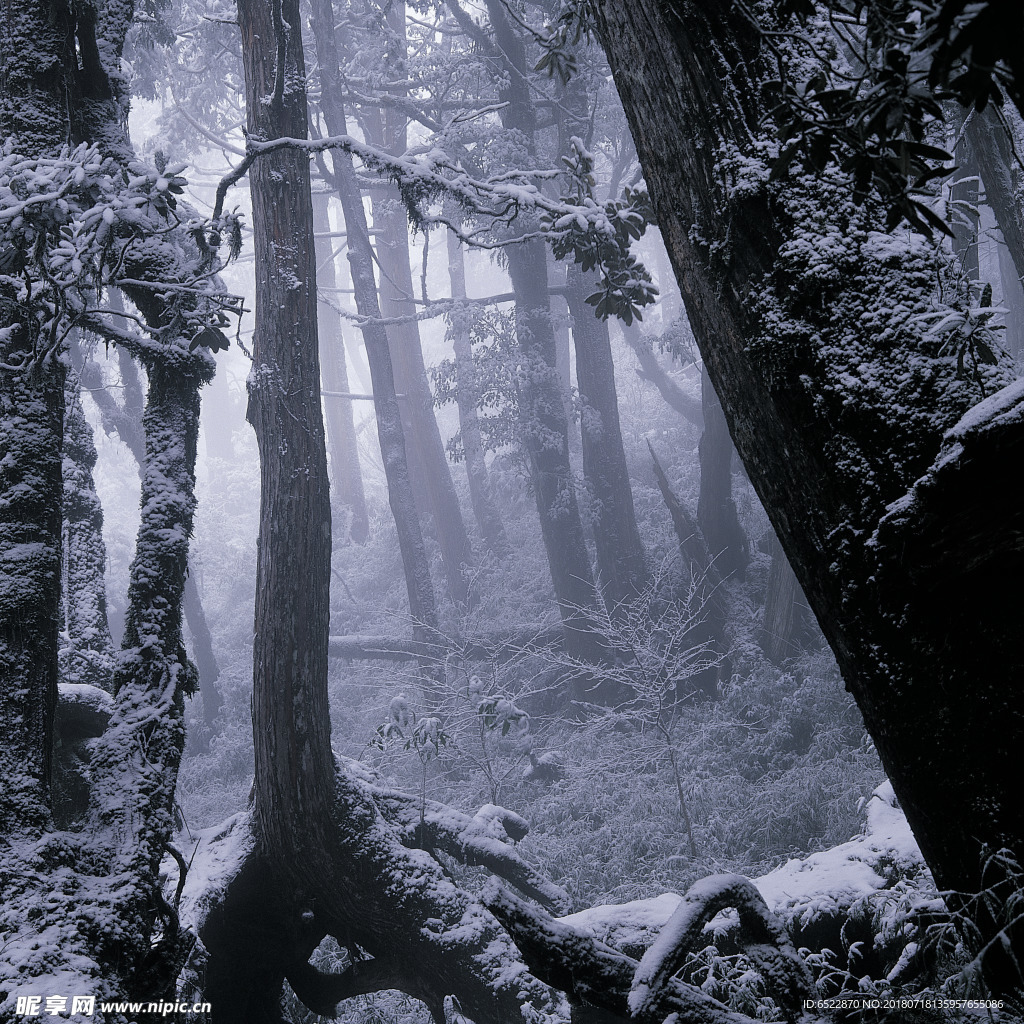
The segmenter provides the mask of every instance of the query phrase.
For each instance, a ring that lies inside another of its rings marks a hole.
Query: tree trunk
[[[350,509],[349,536],[355,544],[362,545],[368,539],[369,524],[357,447],[352,404],[350,400],[327,401],[325,421],[332,479],[338,503]],[[324,302],[320,302],[318,325],[320,340],[322,381],[324,391],[346,393],[350,390],[341,320],[337,312]],[[333,298],[337,283],[334,249],[336,239],[321,237],[316,239],[317,278],[318,292]],[[318,191],[313,197],[314,225],[318,233],[330,232],[327,195]]]
[[[1018,281],[1024,281],[1024,216],[1014,183],[1014,171],[1016,160],[1013,150],[1013,144],[1006,127],[993,107],[989,104],[983,112],[973,112],[968,123],[966,136],[984,185],[986,200],[992,209],[1015,268]]]
[[[331,544],[330,506],[320,393],[313,225],[308,157],[287,147],[258,158],[250,169],[256,272],[256,319],[248,417],[255,431],[261,457],[261,501],[255,611],[253,716],[255,756],[254,819],[257,841],[266,851],[271,864],[290,879],[318,870],[310,852],[322,858],[333,804],[333,769],[326,690]],[[263,0],[244,0],[238,6],[246,84],[249,136],[266,139],[308,136],[298,0],[284,0],[278,12]]]
[[[142,386],[138,368],[129,355],[119,351],[118,356],[124,398],[120,406],[103,381],[103,375],[99,365],[84,355],[79,344],[73,341],[71,347],[71,360],[79,375],[82,385],[88,389],[100,412],[103,428],[107,433],[115,432],[134,457],[140,478],[144,478],[146,466],[145,434],[142,421]],[[214,723],[224,703],[218,684],[220,672],[202,599],[194,582],[190,577],[186,583],[184,598],[184,614],[194,645],[199,673],[199,683],[203,706],[204,728],[199,738],[199,750],[208,749],[209,739],[215,734]]]
[[[722,579],[697,524],[687,508],[674,492],[649,440],[648,446],[657,483],[671,516],[684,568],[688,571],[693,586],[698,623],[689,637],[695,647],[707,645],[715,663],[694,676],[695,684],[708,696],[717,696],[720,680],[728,681],[732,674],[725,631],[726,609],[722,587]]]
[[[650,338],[642,333],[639,324],[635,322],[629,325],[621,324],[623,338],[637,357],[640,367],[638,374],[642,379],[654,384],[667,404],[693,425],[703,428],[704,422],[702,403],[690,398],[663,368],[655,352]]]
[[[0,751],[0,820],[6,835],[36,835],[47,820],[51,771],[53,725],[57,698],[58,642],[61,614],[60,594],[62,501],[61,456],[64,395],[64,369],[58,360],[48,360],[40,366],[32,366],[33,340],[24,328],[14,330],[0,345],[0,357],[5,365],[25,365],[25,370],[0,370],[0,447],[5,455],[0,463],[0,570],[4,582],[0,590],[0,723],[5,731]],[[19,316],[12,299],[0,292],[0,323],[9,326]]]
[[[643,589],[646,581],[645,553],[636,522],[630,481],[622,441],[608,323],[597,318],[585,300],[590,283],[576,264],[567,269],[567,293],[576,357],[576,368],[581,404],[581,428],[584,472],[597,506],[594,527],[601,593],[611,612],[627,603]]]
[[[601,661],[605,655],[589,611],[596,607],[597,598],[569,461],[568,432],[552,321],[545,245],[538,237],[511,245],[505,251],[516,300],[516,330],[523,363],[518,385],[518,403],[533,488],[552,581],[566,633],[566,651],[582,660]],[[508,64],[510,85],[500,93],[507,104],[501,111],[504,127],[521,132],[532,148],[536,118],[528,88],[525,48],[510,24],[501,0],[487,0],[486,5],[501,59]]]
[[[699,445],[700,487],[697,514],[697,522],[720,575],[724,580],[742,575],[749,560],[749,543],[740,523],[732,492],[732,476],[733,444],[721,404],[706,370],[702,374],[702,400],[704,428]]]
[[[950,280],[950,269],[907,235],[891,235],[884,244],[904,247],[902,259],[875,245],[885,217],[873,202],[850,207],[848,183],[834,175],[775,182],[733,192],[723,180],[714,156],[729,146],[751,158],[763,116],[761,83],[779,74],[745,12],[724,2],[685,5],[685,17],[653,0],[597,0],[599,28],[630,123],[661,227],[700,347],[744,463],[854,694],[908,819],[941,889],[969,894],[1010,878],[996,863],[982,876],[984,854],[1006,848],[1024,863],[1024,808],[1013,780],[1024,733],[1024,696],[1005,682],[1024,676],[1019,630],[1021,600],[998,583],[1024,567],[1020,508],[1001,483],[1009,458],[1019,458],[1021,431],[1012,388],[985,408],[1002,417],[991,421],[982,414],[943,450],[943,435],[983,394],[976,378],[958,377],[955,358],[939,356],[916,325],[892,323],[892,307],[931,298],[923,281]],[[985,901],[959,904],[973,918],[983,943],[995,942],[985,959],[991,985],[1002,989],[1019,982]],[[826,236],[850,241],[832,253],[828,281],[797,258],[789,242],[822,254]],[[988,371],[988,395],[1011,379],[1004,366]],[[1008,943],[1022,961],[1020,929],[1010,929]]]
[[[491,493],[485,454],[477,409],[479,394],[473,355],[468,333],[457,313],[452,321],[451,328],[456,366],[458,407],[461,434],[472,505],[477,523],[487,547],[497,558],[506,558],[511,551],[499,511]],[[451,232],[446,232],[449,277],[452,297],[457,300],[465,300],[467,296],[464,259],[461,241]]]
[[[979,246],[979,232],[980,224],[979,205],[980,195],[978,162],[968,134],[961,139],[956,154],[958,168],[955,174],[955,180],[950,190],[950,199],[952,208],[951,225],[954,233],[953,250],[959,259],[963,275],[968,282],[978,283],[980,275]]]
[[[777,537],[772,534],[771,551],[772,558],[765,604],[760,645],[765,654],[773,664],[780,665],[787,659],[799,654],[800,648],[797,637],[801,627],[802,591]]]
[[[551,292],[550,298],[552,322],[555,340],[555,362],[558,372],[566,418],[570,451],[574,458],[580,453],[582,443],[581,430],[577,429],[577,411],[574,406],[572,390],[570,317],[572,316],[566,297]],[[555,261],[552,254],[548,251],[548,288],[564,287],[566,277],[566,267]]]
[[[51,771],[53,727],[57,696],[62,530],[62,450],[65,401],[65,370],[57,352],[43,357],[47,339],[40,338],[36,310],[19,296],[19,287],[6,275],[18,272],[7,251],[2,256],[4,278],[0,279],[0,522],[0,725],[4,731],[0,750],[0,827],[6,835],[36,837],[47,821]],[[64,97],[73,86],[67,51],[75,45],[67,12],[46,10],[30,3],[14,3],[0,20],[0,52],[4,61],[0,83],[0,133],[23,154],[51,155],[70,139]]]
[[[60,651],[60,673],[62,681],[87,684],[107,690],[111,689],[114,664],[114,651],[107,619],[105,579],[106,550],[103,538],[103,512],[95,490],[92,472],[98,459],[91,428],[85,419],[79,394],[80,384],[76,375],[69,373],[65,387],[63,482],[63,579],[64,645]]]
[[[410,478],[408,459],[386,329],[382,325],[373,270],[373,256],[366,217],[350,153],[335,151],[332,157],[334,182],[345,220],[355,302],[360,316],[367,318],[361,328],[370,369],[379,441],[388,485],[390,507],[394,517],[403,564],[415,639],[430,640],[438,631],[437,607]],[[322,106],[328,130],[334,136],[345,134],[347,128],[333,11],[327,0],[314,0],[313,27],[320,69]],[[422,665],[426,674],[434,671],[434,666]]]
[[[212,636],[206,618],[194,571],[190,570],[186,578],[183,599],[183,610],[192,638],[196,667],[198,672],[203,711],[203,727],[198,749],[209,750],[209,739],[217,733],[217,720],[223,707],[223,700],[218,683],[220,672],[213,645]]]
[[[1024,286],[1017,274],[1016,267],[1006,244],[1000,239],[997,243],[998,258],[1002,291],[1002,304],[1008,311],[1005,317],[1006,328],[1005,347],[1015,360],[1024,352]]]
[[[405,398],[402,409],[414,491],[419,511],[430,514],[442,556],[448,590],[456,604],[464,605],[469,598],[465,569],[473,565],[473,555],[434,411],[434,403],[424,364],[418,323],[412,318],[417,310],[410,258],[408,213],[397,188],[390,187],[373,198],[373,218],[380,275],[379,297],[382,313],[389,318],[411,318],[388,326],[387,332],[397,389]],[[407,149],[407,119],[404,110],[386,107],[379,111],[368,109],[365,118],[370,142],[397,156]],[[401,51],[396,60],[398,67],[405,67],[406,31],[406,11],[404,2],[390,3],[384,18],[392,41]]]

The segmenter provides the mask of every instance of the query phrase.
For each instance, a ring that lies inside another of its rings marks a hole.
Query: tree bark
[[[894,303],[921,301],[921,287],[908,272],[914,263],[927,281],[950,271],[905,235],[885,240],[906,247],[904,259],[893,261],[875,247],[870,225],[885,223],[870,201],[860,209],[848,205],[849,187],[835,172],[730,192],[714,159],[725,145],[750,155],[763,116],[761,83],[778,74],[746,16],[724,2],[665,6],[653,0],[598,0],[598,22],[694,330],[744,463],[836,656],[939,887],[955,893],[978,892],[1000,876],[982,873],[983,852],[1007,848],[1024,863],[1024,807],[1011,780],[1024,734],[1024,698],[1004,682],[1024,675],[1022,652],[1006,617],[1022,611],[1016,595],[996,603],[997,579],[1024,566],[1023,535],[1010,527],[1020,513],[996,482],[1021,430],[1012,408],[988,428],[983,418],[966,434],[976,449],[970,467],[942,460],[942,436],[982,396],[977,381],[957,376],[955,359],[940,356],[911,324],[896,333],[879,331]],[[820,249],[829,230],[848,239],[827,283],[782,257],[793,243]],[[981,903],[960,904],[976,923],[983,943],[996,940],[986,965],[993,988],[1017,984],[1016,969],[1000,954],[999,926]],[[917,512],[887,516],[886,507],[910,496],[919,477],[936,523],[925,532]],[[956,520],[942,505],[956,501],[986,540],[982,545],[943,530]],[[999,366],[984,387],[989,394],[1011,377]],[[824,220],[809,222],[801,203],[812,203]],[[1007,940],[1021,961],[1019,928]],[[984,466],[992,470],[991,481],[975,475]],[[918,586],[907,586],[911,566]]]
[[[0,463],[0,571],[0,724],[4,729],[4,741],[0,748],[0,819],[7,835],[36,835],[47,820],[51,771],[53,725],[57,699],[58,639],[61,616],[60,590],[62,501],[61,456],[64,393],[63,368],[56,359],[35,367],[30,365],[34,344],[26,329],[15,329],[0,347],[0,358],[8,366],[23,361],[25,370],[0,370],[0,441],[4,455]],[[19,318],[12,299],[0,292],[0,307],[4,326]]]
[[[256,329],[253,340],[254,368],[249,380],[249,413],[261,455],[261,501],[255,612],[254,667],[255,820],[257,840],[287,879],[315,872],[327,842],[325,830],[333,809],[333,770],[326,688],[331,542],[330,508],[320,394],[314,237],[308,157],[287,147],[261,157],[250,169],[256,266]],[[279,7],[256,0],[244,0],[238,6],[246,84],[249,136],[266,139],[307,136],[304,60],[297,0],[285,0]]]
[[[473,355],[468,333],[458,314],[452,319],[451,330],[456,366],[457,394],[460,428],[472,505],[478,526],[489,550],[498,558],[507,557],[511,552],[500,513],[491,493],[489,478],[477,409],[479,394]],[[452,297],[457,300],[467,299],[464,257],[461,242],[452,232],[446,232],[449,277]]]
[[[357,447],[352,403],[344,400],[326,403],[325,423],[332,479],[338,503],[350,509],[349,536],[356,545],[364,545],[368,537],[369,523]],[[325,391],[344,393],[350,392],[343,334],[340,317],[326,302],[320,301],[318,328],[320,340],[322,383]],[[337,283],[334,252],[335,240],[329,237],[317,237],[316,242],[317,276],[318,293],[333,296]],[[314,225],[319,235],[330,231],[327,194],[318,192],[313,195]]]
[[[57,351],[42,359],[47,339],[40,337],[36,312],[11,280],[0,281],[0,420],[0,617],[0,723],[5,741],[0,746],[0,824],[7,835],[37,836],[47,820],[52,753],[52,737],[57,695],[61,562],[62,460],[65,372]],[[51,155],[71,139],[65,97],[74,86],[68,57],[75,44],[68,11],[48,11],[28,3],[15,3],[0,20],[0,50],[4,68],[0,80],[0,133],[24,154]],[[9,253],[3,253],[4,275],[17,273],[16,265],[8,267]]]
[[[114,651],[107,619],[105,582],[106,550],[103,538],[103,512],[94,486],[92,472],[98,458],[91,429],[85,418],[79,394],[80,384],[76,375],[69,374],[65,386],[63,454],[63,592],[64,645],[60,651],[60,674],[63,681],[89,684],[108,691],[112,686]]]

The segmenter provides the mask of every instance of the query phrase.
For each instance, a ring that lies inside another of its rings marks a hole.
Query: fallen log
[[[330,636],[328,656],[345,661],[370,660],[401,662],[421,659],[487,661],[508,661],[518,656],[544,651],[564,649],[564,635],[560,625],[500,631],[480,636],[468,637],[437,635],[436,639],[422,640],[402,637],[362,635]]]

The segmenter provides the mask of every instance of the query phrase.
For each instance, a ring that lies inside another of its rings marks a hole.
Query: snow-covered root
[[[496,885],[488,890],[484,901],[514,939],[531,971],[544,982],[565,992],[573,1006],[573,1021],[660,1023],[673,1014],[689,1024],[753,1024],[753,1019],[735,1012],[697,988],[670,977],[691,937],[696,950],[704,946],[699,936],[704,924],[727,906],[739,909],[747,931],[746,953],[757,961],[772,994],[794,1019],[813,986],[808,973],[782,929],[748,881],[738,876],[715,876],[696,884],[669,923],[679,943],[667,939],[661,950],[643,964],[549,916]],[[635,991],[644,995],[634,1001],[630,995]]]
[[[247,814],[203,835],[194,856],[184,850],[183,862],[192,861],[182,891],[181,920],[201,938],[185,978],[212,1004],[217,1023],[276,1021],[282,981],[286,980],[306,1007],[322,1015],[335,1016],[339,1002],[361,995],[395,988],[423,1001],[440,1024],[448,1012],[479,1024],[566,1024],[569,1007],[558,994],[532,976],[508,934],[476,898],[456,886],[427,851],[408,847],[419,822],[419,801],[378,786],[365,769],[338,758],[335,815],[327,831],[329,848],[314,855],[322,872],[316,881],[305,867],[279,863],[254,834],[254,823]],[[482,865],[554,906],[567,904],[565,893],[537,876],[497,834],[522,835],[526,822],[506,810],[489,806],[474,818],[434,803],[427,807],[426,834],[464,863]],[[328,934],[348,953],[341,973],[324,973],[308,962],[318,944]],[[172,868],[165,892],[177,888]]]
[[[722,910],[735,908],[739,917],[738,944],[764,978],[773,997],[791,1020],[798,1016],[803,1000],[813,992],[814,982],[782,924],[772,913],[754,884],[745,877],[734,874],[719,874],[702,879],[692,886],[641,961],[634,975],[628,1000],[632,1017],[638,1021],[653,1020],[663,990],[671,978],[685,963],[688,955],[701,949],[706,943],[703,937],[704,927]]]

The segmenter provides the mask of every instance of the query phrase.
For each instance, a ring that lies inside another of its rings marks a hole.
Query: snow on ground
[[[754,881],[769,907],[787,921],[797,917],[806,920],[844,910],[863,897],[892,885],[898,876],[925,873],[924,861],[888,780],[875,790],[867,805],[866,833],[834,848],[799,859],[793,859]],[[676,909],[681,897],[670,892],[656,897],[617,905],[600,905],[560,919],[584,933],[630,953],[648,946]],[[712,921],[709,931],[725,921]]]

